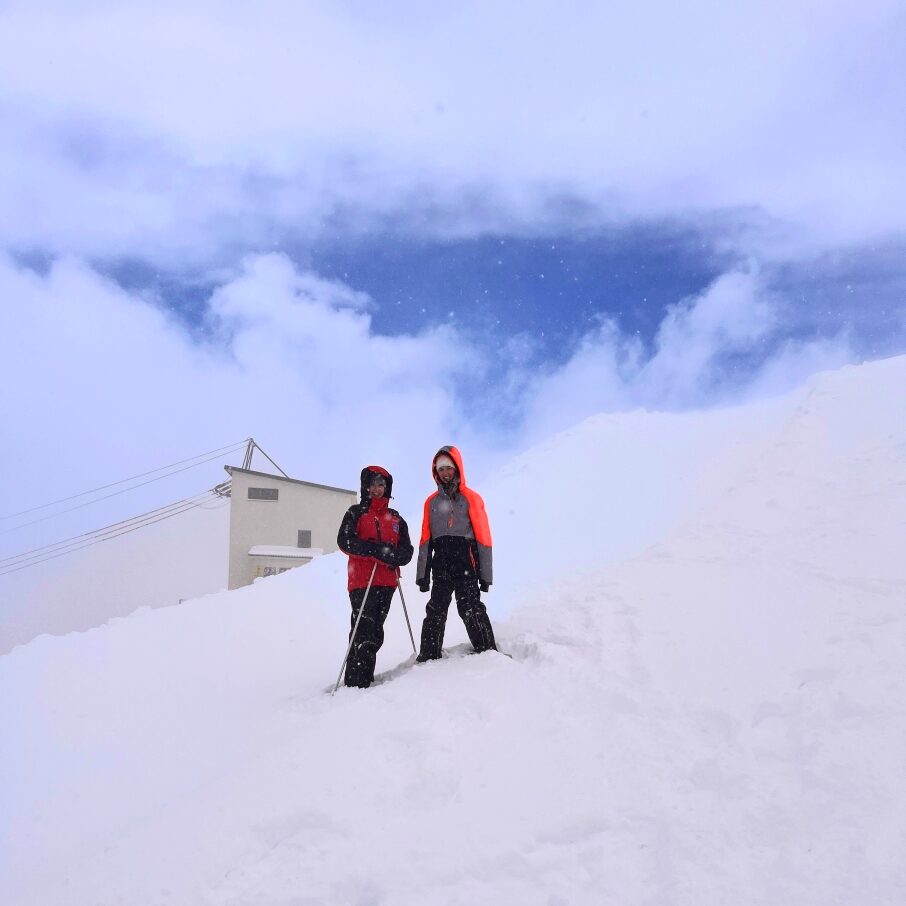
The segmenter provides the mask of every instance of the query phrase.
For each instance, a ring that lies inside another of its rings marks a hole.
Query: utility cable
[[[252,438],[247,438],[242,441],[185,459],[172,464],[148,471],[132,477],[107,484],[97,488],[24,510],[16,513],[0,516],[0,522],[53,506],[86,496],[160,472],[174,468],[204,457],[215,458],[240,447],[248,443]],[[205,458],[204,462],[211,461]],[[195,466],[187,466],[191,468]]]
[[[17,560],[50,551],[57,548],[99,536],[106,535],[127,527],[134,523],[139,522],[179,507],[197,504],[214,493],[210,490],[180,500],[118,522],[56,542],[0,559],[0,570],[12,561]]]
[[[116,525],[125,526],[114,532],[98,531],[104,534],[78,536],[84,540],[73,539],[67,548],[54,551],[46,550],[44,554],[31,557],[0,567],[0,576],[8,575],[66,555],[135,531],[184,513],[194,508],[219,509],[228,504],[225,500],[214,507],[203,507],[202,502],[190,502],[160,515],[161,509],[145,515],[157,517],[149,518],[135,524],[128,520]]]
[[[83,545],[51,554],[41,559],[19,565],[6,569],[0,569],[0,577],[8,575],[46,562],[84,549],[107,540],[124,535],[182,513],[193,507],[189,507],[143,524],[132,527],[108,538],[101,538],[88,542]],[[224,503],[211,509],[221,508],[227,504]]]
[[[218,458],[224,453],[219,450],[216,454],[200,461],[168,473],[130,486],[73,506],[6,529],[0,530],[0,535],[7,534],[29,526],[34,525],[39,523],[76,510],[144,486],[171,476],[188,470]],[[68,499],[74,499],[81,495],[75,495]],[[135,480],[133,479],[127,479],[125,481]],[[44,506],[50,506],[54,504],[48,504]],[[86,494],[95,492],[85,492]],[[107,487],[115,486],[112,484]],[[134,476],[137,478],[143,476]]]

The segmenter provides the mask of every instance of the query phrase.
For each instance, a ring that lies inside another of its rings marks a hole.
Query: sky
[[[395,486],[402,503],[413,507],[428,489],[429,458],[440,444],[456,442],[479,480],[516,452],[599,411],[713,407],[781,392],[818,370],[906,351],[906,62],[906,12],[900,2],[765,2],[756,9],[734,4],[642,2],[625,9],[596,3],[305,3],[39,2],[0,4],[0,414],[7,438],[0,461],[11,481],[3,515],[253,436],[293,476],[349,487],[365,462],[381,462],[406,479]],[[0,535],[0,549],[13,551],[192,494],[222,479],[219,469],[123,501],[121,510],[84,511],[62,523]]]

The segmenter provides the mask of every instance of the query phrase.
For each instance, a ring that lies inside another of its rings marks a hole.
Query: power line
[[[158,514],[162,514],[175,508],[201,501],[215,492],[209,490],[174,502],[100,528],[83,533],[27,551],[0,559],[0,568],[11,561],[16,560],[45,552],[83,540],[111,533]]]
[[[27,560],[38,559],[52,552],[97,540],[105,540],[133,527],[140,526],[158,516],[163,516],[190,508],[202,502],[212,492],[206,492],[194,497],[175,502],[129,519],[18,554],[6,557],[0,560],[0,570],[9,568]]]
[[[168,470],[203,457],[209,457],[214,458],[248,443],[252,438],[247,438],[242,441],[179,461],[175,463],[145,472],[135,476],[107,484],[94,489],[76,494],[24,510],[16,513],[0,516],[0,522],[20,516],[86,496],[157,473]],[[206,458],[203,462],[211,461]],[[194,468],[193,465],[186,468]],[[194,465],[203,464],[199,462]],[[34,523],[25,523],[29,525]],[[162,478],[167,476],[159,476]]]
[[[180,514],[193,507],[189,507],[184,509],[123,531],[108,538],[100,538],[71,549],[58,552],[37,560],[0,571],[0,577],[8,575],[46,562],[89,547],[137,530]],[[219,506],[211,509],[221,508],[227,503],[223,503]]]
[[[0,565],[0,576],[4,576],[87,548],[187,512],[194,508],[217,509],[227,505],[226,500],[213,507],[203,507],[203,502],[209,495],[217,499],[212,490],[160,508],[137,517],[50,545],[6,559],[5,565]]]
[[[226,451],[243,446],[241,445],[247,442],[243,441],[242,444],[237,444],[227,448],[217,451],[213,455],[201,454],[208,457],[180,469],[176,469],[170,472],[165,475],[161,475],[133,485],[93,499],[85,502],[38,518],[6,529],[0,530],[0,535],[7,534],[18,530],[56,517],[85,507],[135,489],[196,467],[218,458]],[[32,510],[24,511],[18,515],[55,505],[55,503],[60,503],[93,493],[104,488],[98,488],[93,491],[85,492],[50,504],[46,504],[41,507],[32,508]],[[136,476],[119,482],[112,483],[105,487],[111,487],[128,481],[132,481],[143,476]],[[160,470],[152,470],[152,472],[144,473],[146,475],[151,474],[155,471],[162,471]],[[162,467],[165,468],[173,468],[171,467]],[[11,517],[2,517],[5,518],[13,518]]]
[[[8,575],[87,548],[163,521],[197,508],[218,509],[227,505],[226,497],[231,482],[227,481],[209,490],[101,528],[4,558],[0,558],[0,576]],[[5,516],[0,516],[0,521],[25,515],[95,494],[108,489],[134,482],[152,475],[156,476],[113,492],[39,518],[0,531],[0,536],[110,498],[206,463],[242,446],[248,445],[243,468],[248,468],[252,454],[257,448],[285,477],[286,473],[250,438],[243,441],[186,459],[87,491]],[[215,506],[203,505],[212,498]]]

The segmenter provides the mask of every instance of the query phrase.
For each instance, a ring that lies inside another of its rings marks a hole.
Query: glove
[[[430,582],[427,578],[417,583],[418,587],[421,592],[429,592]]]
[[[480,579],[479,584],[480,591],[485,593],[489,591],[489,583],[488,583]]]
[[[390,545],[376,545],[374,556],[383,563],[390,566],[395,566],[394,551]]]

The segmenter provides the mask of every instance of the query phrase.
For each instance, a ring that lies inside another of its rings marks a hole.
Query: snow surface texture
[[[597,417],[519,459],[486,492],[507,588],[489,594],[491,612],[513,611],[494,626],[511,659],[492,652],[469,657],[457,616],[451,615],[445,660],[414,667],[398,600],[394,602],[375,687],[328,694],[343,654],[347,610],[338,604],[346,563],[338,554],[247,588],[157,610],[146,609],[88,632],[38,639],[0,658],[1,773],[0,901],[8,906],[130,904],[278,904],[748,904],[842,906],[906,903],[906,682],[902,665],[906,636],[906,356],[820,376],[777,406],[726,413]],[[638,555],[615,563],[610,549],[635,495],[656,493],[683,460],[681,438],[721,428],[742,440],[724,444],[711,478],[685,490],[699,507],[662,506],[664,537]],[[626,466],[622,496],[599,491],[594,477],[641,435],[649,454]],[[405,586],[416,631],[426,598]]]

